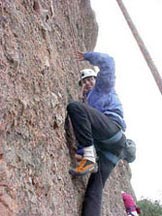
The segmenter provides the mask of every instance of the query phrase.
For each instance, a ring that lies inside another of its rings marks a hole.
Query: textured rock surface
[[[73,161],[72,153],[73,149],[69,148],[73,143],[71,131],[67,130],[67,136],[65,136],[64,123],[66,112],[66,105],[72,99],[78,99],[78,89],[76,81],[79,77],[79,69],[86,66],[86,63],[77,63],[74,58],[73,54],[75,50],[87,51],[88,50],[93,50],[96,42],[98,29],[93,12],[91,9],[89,0],[77,0],[73,1],[67,0],[42,0],[38,1],[30,0],[6,0],[0,2],[0,18],[1,24],[0,37],[0,123],[0,215],[5,216],[78,216],[80,211],[81,203],[86,185],[87,178],[72,179],[67,170]],[[132,190],[130,183],[130,171],[127,164],[119,164],[112,174],[105,188],[104,197],[104,201],[103,216],[124,216],[124,211],[123,204],[120,197],[120,188],[130,191]]]

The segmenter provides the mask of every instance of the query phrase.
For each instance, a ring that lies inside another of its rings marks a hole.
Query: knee
[[[68,114],[69,113],[71,113],[77,110],[81,105],[81,103],[77,101],[76,101],[69,103],[67,107]]]

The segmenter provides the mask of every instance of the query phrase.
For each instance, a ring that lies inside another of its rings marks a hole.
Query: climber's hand
[[[77,51],[74,53],[76,60],[83,61],[84,60],[84,56],[82,52],[78,51]]]

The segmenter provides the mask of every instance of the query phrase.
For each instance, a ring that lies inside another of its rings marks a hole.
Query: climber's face
[[[90,77],[88,77],[84,79],[81,81],[81,85],[85,94],[87,92],[89,91],[94,87],[96,82],[96,78],[92,76]]]

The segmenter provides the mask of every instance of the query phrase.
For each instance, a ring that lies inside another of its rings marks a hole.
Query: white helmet
[[[94,70],[90,69],[84,69],[80,71],[81,75],[80,76],[79,85],[81,85],[81,80],[82,80],[88,77],[97,77],[97,74]]]

